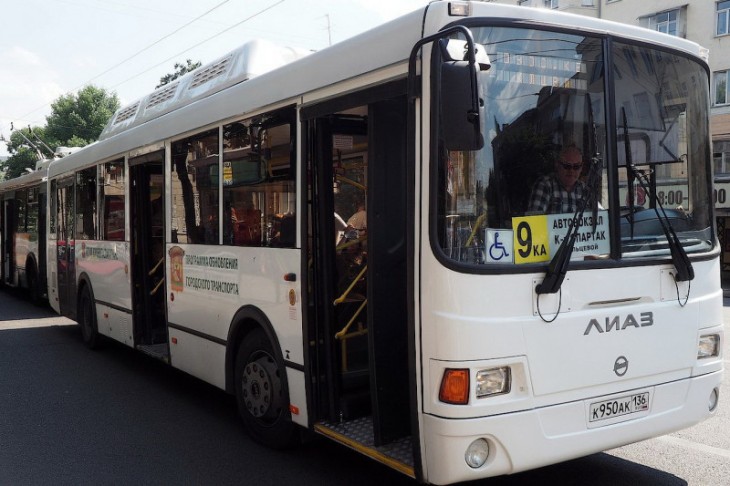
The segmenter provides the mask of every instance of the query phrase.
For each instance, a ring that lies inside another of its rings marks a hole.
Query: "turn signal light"
[[[439,400],[445,403],[463,405],[468,404],[469,392],[469,369],[446,369],[443,374],[439,395]]]

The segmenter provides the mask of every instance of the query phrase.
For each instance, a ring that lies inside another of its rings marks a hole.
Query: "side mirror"
[[[484,145],[484,140],[481,131],[481,120],[484,112],[479,105],[478,96],[478,87],[474,70],[467,61],[446,61],[441,64],[441,86],[440,95],[441,133],[444,145],[447,150],[470,151],[481,149]]]
[[[456,25],[445,29],[436,34],[423,38],[414,45],[409,58],[408,97],[410,103],[414,103],[420,94],[417,85],[416,61],[420,48],[427,43],[436,42],[432,64],[433,78],[439,91],[435,97],[439,100],[437,106],[443,144],[447,150],[460,151],[472,151],[479,150],[485,145],[481,129],[483,114],[477,70],[487,70],[491,66],[485,47],[474,43],[471,31],[466,26]],[[447,38],[457,33],[467,40]]]
[[[440,42],[442,51],[442,55],[445,61],[469,61],[468,48],[468,42],[460,39],[445,39]],[[478,66],[480,71],[486,71],[490,69],[491,63],[484,45],[474,43],[474,55],[475,61]]]

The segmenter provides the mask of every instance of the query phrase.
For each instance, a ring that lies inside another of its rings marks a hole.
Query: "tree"
[[[8,151],[11,155],[5,161],[0,164],[0,169],[5,171],[4,179],[7,180],[20,176],[27,172],[27,169],[35,169],[36,163],[37,162],[51,156],[48,152],[33,134],[45,141],[45,130],[40,127],[34,127],[32,131],[28,128],[13,131],[7,146]],[[32,142],[33,146],[28,143],[28,139]]]
[[[37,160],[53,156],[37,139],[36,136],[42,140],[53,150],[60,146],[81,147],[97,139],[103,129],[120,105],[116,93],[109,93],[102,88],[90,85],[83,88],[76,94],[68,94],[60,97],[51,104],[51,114],[46,117],[47,126],[43,127],[34,127],[31,134],[30,129],[15,130],[11,135],[8,150],[11,155],[0,167],[5,170],[5,180],[24,174],[27,168],[34,168]],[[39,148],[43,154],[38,154],[35,147]]]
[[[59,97],[51,106],[52,112],[46,119],[47,125],[46,129],[47,143],[53,147],[62,146],[78,147],[83,146],[96,140],[108,121],[119,107],[120,103],[116,93],[109,93],[105,89],[91,85],[87,85],[76,94],[69,94]]]
[[[168,84],[182,76],[188,73],[193,71],[202,65],[202,62],[200,61],[193,63],[191,59],[187,59],[185,64],[175,63],[174,68],[175,68],[175,72],[166,75],[160,78],[160,83],[154,88],[156,89]]]

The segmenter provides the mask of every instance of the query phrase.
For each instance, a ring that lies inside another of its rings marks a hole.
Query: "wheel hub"
[[[264,417],[271,413],[275,407],[272,406],[275,391],[280,388],[279,379],[276,374],[276,367],[274,361],[268,356],[262,356],[255,360],[248,363],[244,370],[242,378],[242,384],[243,396],[246,408],[254,417],[259,418]]]

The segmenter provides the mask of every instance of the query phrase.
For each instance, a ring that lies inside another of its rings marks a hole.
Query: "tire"
[[[256,329],[245,336],[238,349],[235,365],[235,390],[239,413],[247,431],[254,440],[271,448],[280,449],[295,445],[298,436],[295,424],[291,422],[288,391],[284,377],[285,370],[283,364],[277,360],[270,341],[261,329]]]
[[[29,294],[29,296],[33,304],[37,305],[41,305],[43,296],[42,296],[40,288],[40,282],[39,277],[34,265],[30,265],[27,278],[27,282]]]
[[[87,348],[92,349],[98,349],[101,337],[98,332],[98,328],[96,316],[96,311],[93,297],[88,286],[85,286],[79,299],[78,310],[78,323],[80,327],[83,341]]]

